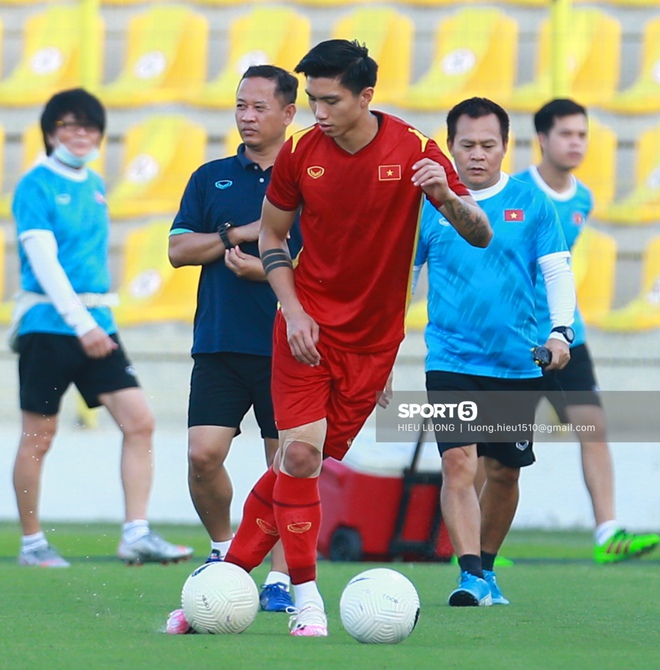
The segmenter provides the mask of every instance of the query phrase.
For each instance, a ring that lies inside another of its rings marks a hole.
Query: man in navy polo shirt
[[[267,460],[270,465],[278,447],[278,434],[274,420],[270,391],[273,324],[277,302],[263,271],[257,246],[262,203],[277,153],[285,140],[286,129],[294,118],[298,80],[280,67],[261,65],[248,68],[237,88],[235,119],[242,139],[237,155],[203,164],[191,177],[171,229],[169,240],[169,259],[173,266],[201,265],[192,349],[193,362],[188,414],[189,489],[196,509],[212,540],[209,561],[223,560],[231,542],[230,507],[233,486],[224,464],[233,439],[240,431],[240,422],[252,406],[265,443]],[[272,566],[261,595],[262,609],[281,612],[292,606],[286,564],[279,542],[272,552]],[[301,234],[296,224],[289,240],[291,255],[295,258],[301,247]],[[172,618],[167,632],[187,632],[177,629]]]

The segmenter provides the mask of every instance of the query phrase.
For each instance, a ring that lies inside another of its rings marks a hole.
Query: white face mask
[[[52,154],[62,163],[72,168],[78,169],[97,159],[100,154],[98,147],[96,147],[86,154],[82,156],[79,156],[71,152],[65,145],[60,142],[59,141]]]

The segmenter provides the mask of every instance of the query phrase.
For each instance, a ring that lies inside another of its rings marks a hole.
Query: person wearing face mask
[[[119,558],[128,563],[174,562],[191,558],[193,549],[171,544],[150,529],[147,519],[147,505],[153,477],[152,444],[154,421],[134,369],[121,344],[110,307],[117,297],[109,292],[111,282],[108,266],[109,217],[102,178],[86,166],[97,157],[105,126],[105,110],[98,99],[81,88],[59,92],[46,103],[41,118],[46,157],[22,177],[15,191],[12,208],[19,246],[21,288],[14,312],[12,347],[18,354],[22,433],[14,466],[13,479],[23,537],[18,563],[25,566],[60,568],[70,565],[48,541],[40,525],[39,498],[43,462],[55,436],[62,395],[73,382],[90,408],[104,405],[122,432],[121,472],[125,506],[125,521],[118,551]]]

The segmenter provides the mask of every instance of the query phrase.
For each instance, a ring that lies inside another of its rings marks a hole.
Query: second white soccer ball
[[[214,562],[205,564],[193,571],[184,584],[181,596],[182,607],[187,621],[196,632],[204,634],[223,634],[240,633],[253,623],[259,607],[258,589],[254,581],[246,571],[234,564],[222,562]]]
[[[365,571],[352,578],[344,590],[340,602],[340,614],[342,623],[349,634],[361,643],[396,644],[407,638],[417,625],[420,609],[419,596],[412,582],[399,572],[385,568],[377,568]]]

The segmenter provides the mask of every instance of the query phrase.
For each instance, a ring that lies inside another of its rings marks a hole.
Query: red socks
[[[292,584],[300,584],[316,579],[316,558],[321,519],[321,509],[318,478],[295,478],[281,472],[276,475],[271,467],[260,479],[250,493],[244,506],[243,517],[225,560],[241,567],[249,572],[261,563],[281,536]]]
[[[294,478],[279,471],[273,491],[273,507],[277,524],[283,544],[292,584],[299,584],[316,579],[316,567],[317,545],[320,530],[321,516],[321,509],[318,478]]]
[[[273,489],[278,477],[271,466],[255,485],[248,496],[244,506],[242,519],[225,560],[230,563],[235,564],[249,572],[261,563],[279,539],[273,508]]]

